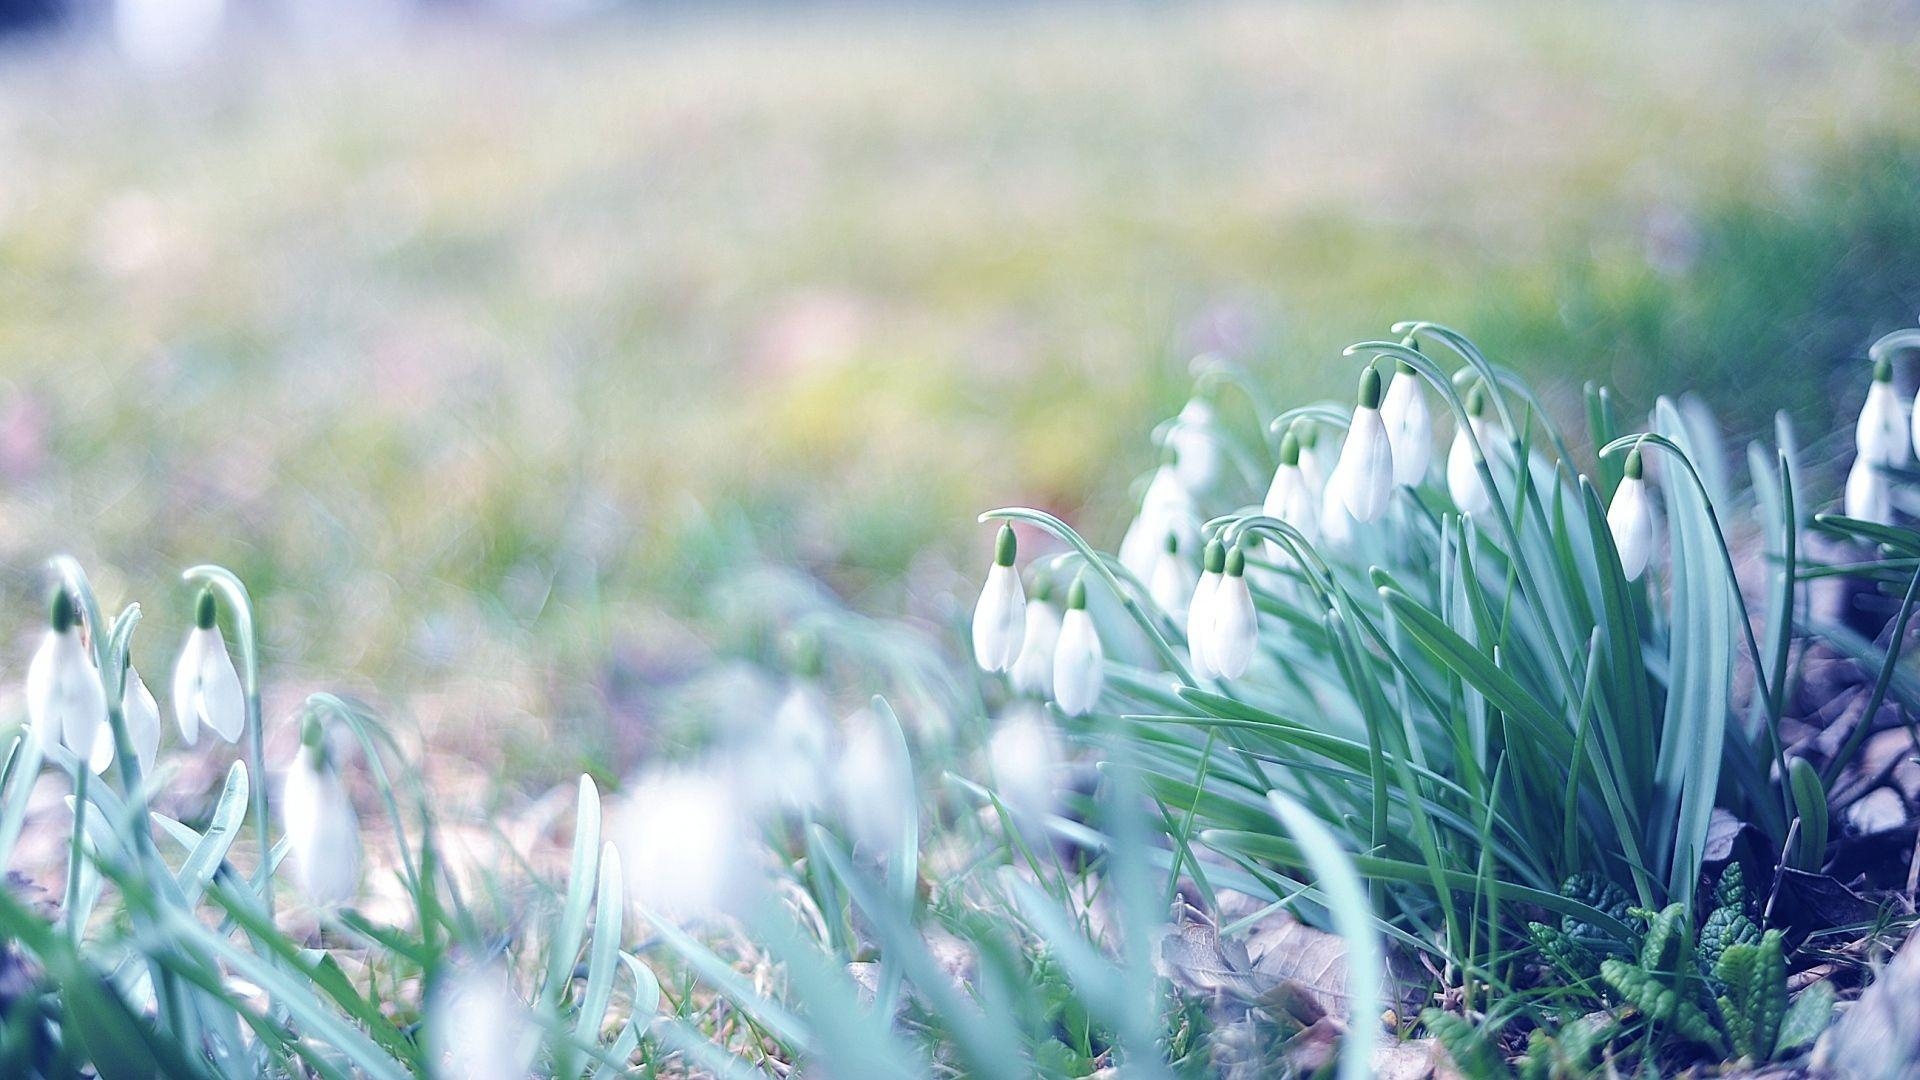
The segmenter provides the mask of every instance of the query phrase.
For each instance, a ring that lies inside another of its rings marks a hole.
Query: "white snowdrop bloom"
[[[309,715],[303,722],[301,744],[283,780],[281,811],[293,876],[303,901],[318,909],[330,909],[353,901],[360,883],[360,842],[357,817],[349,796],[333,764],[322,727],[316,717]]]
[[[1330,548],[1342,548],[1355,538],[1357,523],[1345,503],[1341,486],[1331,477],[1322,493],[1319,526],[1320,542]]]
[[[1085,715],[1093,709],[1099,697],[1104,678],[1104,653],[1095,627],[1086,609],[1087,600],[1084,579],[1077,577],[1070,589],[1060,638],[1056,649],[1054,679],[1056,704],[1069,716]]]
[[[1394,485],[1393,453],[1386,428],[1380,414],[1381,380],[1377,369],[1370,365],[1361,377],[1357,403],[1329,488],[1338,491],[1341,502],[1357,523],[1366,524],[1378,520],[1387,508]]]
[[[618,814],[611,835],[620,853],[629,899],[638,910],[676,921],[695,921],[712,914],[732,912],[743,901],[751,883],[751,823],[741,808],[743,797],[734,785],[707,769],[656,766],[639,776]]]
[[[1332,472],[1337,464],[1339,449],[1332,441],[1321,437],[1318,427],[1310,422],[1300,422],[1290,426],[1289,430],[1299,432],[1300,450],[1299,464],[1302,477],[1314,499],[1318,500],[1325,492]]]
[[[513,991],[505,968],[497,963],[482,963],[457,968],[434,990],[426,1019],[430,1075],[436,1080],[523,1080],[529,1074],[540,1046],[540,1034],[526,1002]]]
[[[26,689],[28,719],[42,747],[60,743],[95,773],[103,772],[114,756],[113,737],[108,721],[105,692],[99,675],[81,640],[73,600],[64,587],[57,589],[51,604],[50,624],[29,664]]]
[[[845,722],[836,783],[843,825],[855,843],[876,854],[892,853],[903,841],[908,809],[916,798],[910,764],[898,733],[870,710],[862,708]]]
[[[1450,495],[1460,512],[1482,517],[1493,509],[1493,500],[1475,463],[1473,443],[1476,439],[1485,448],[1488,429],[1484,416],[1487,402],[1483,388],[1477,383],[1468,394],[1465,404],[1469,417],[1468,426],[1457,429],[1449,452],[1446,473]]]
[[[1890,481],[1880,466],[1863,457],[1857,457],[1849,474],[1844,495],[1844,510],[1847,517],[1889,526],[1893,521]]]
[[[245,699],[239,676],[215,620],[216,606],[211,589],[202,591],[197,602],[195,623],[176,662],[172,686],[173,708],[184,743],[193,745],[203,724],[230,743],[238,740],[244,729],[246,717]]]
[[[1167,445],[1174,454],[1173,466],[1184,488],[1190,492],[1207,490],[1218,477],[1221,453],[1214,430],[1215,413],[1204,399],[1194,398],[1187,403],[1175,419],[1167,434]]]
[[[994,563],[988,574],[974,612],[972,630],[975,658],[981,669],[990,672],[1004,672],[1010,670],[1019,653],[1024,633],[1026,604],[1023,589],[1014,564],[1018,543],[1010,526],[1003,524],[997,536]]]
[[[1196,550],[1201,546],[1199,513],[1193,496],[1181,478],[1176,464],[1168,463],[1158,468],[1149,484],[1139,512],[1123,537],[1118,554],[1121,563],[1142,583],[1148,580],[1167,534],[1171,532],[1178,536],[1183,550]]]
[[[1052,697],[1054,654],[1061,626],[1061,613],[1052,600],[1052,582],[1042,575],[1036,583],[1034,596],[1027,605],[1025,630],[1021,649],[1010,674],[1010,680],[1016,692],[1045,700]]]
[[[1001,720],[989,741],[988,754],[992,778],[999,798],[1016,816],[1039,817],[1053,812],[1056,800],[1056,775],[1060,756],[1054,731],[1043,712],[1037,708],[1023,706]]]
[[[1258,629],[1257,614],[1250,589],[1245,579],[1245,558],[1242,550],[1236,543],[1225,556],[1224,573],[1213,599],[1212,632],[1206,649],[1211,662],[1221,678],[1238,679],[1248,668],[1257,648]]]
[[[775,710],[767,731],[748,749],[760,794],[784,809],[803,810],[819,805],[825,794],[825,772],[832,759],[833,718],[823,694],[811,679],[801,678],[790,687]]]
[[[150,773],[157,757],[161,723],[157,701],[137,670],[130,663],[125,673],[121,706],[121,711],[129,739],[143,774]]]
[[[1856,425],[1856,444],[1859,457],[1879,465],[1904,466],[1910,461],[1912,433],[1904,404],[1893,387],[1891,363],[1883,359],[1875,363],[1872,382]]]
[[[1415,487],[1424,480],[1432,457],[1433,427],[1431,410],[1419,375],[1408,364],[1402,363],[1388,386],[1380,407],[1380,413],[1390,444],[1395,484]]]
[[[1203,571],[1196,585],[1188,610],[1186,629],[1190,662],[1195,676],[1205,678],[1218,677],[1218,672],[1206,650],[1212,635],[1212,622],[1216,598],[1223,576],[1226,555],[1224,545],[1216,539],[1207,543],[1203,556]]]
[[[1197,583],[1198,573],[1181,549],[1177,535],[1169,533],[1160,556],[1156,561],[1149,582],[1149,594],[1156,604],[1174,620],[1185,620],[1193,590]]]
[[[1654,542],[1654,526],[1640,452],[1633,449],[1627,458],[1624,478],[1616,489],[1607,512],[1608,523],[1627,581],[1637,580],[1648,566]]]
[[[1319,531],[1319,508],[1315,500],[1315,493],[1303,468],[1302,448],[1298,437],[1290,427],[1281,440],[1280,461],[1263,503],[1263,513],[1291,525],[1312,541],[1317,539]]]

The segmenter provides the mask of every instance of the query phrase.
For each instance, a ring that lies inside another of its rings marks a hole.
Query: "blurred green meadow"
[[[909,615],[945,645],[989,541],[973,514],[1009,502],[1050,508],[1110,544],[1124,523],[1078,513],[1155,463],[1139,433],[1184,402],[1196,353],[1236,358],[1282,403],[1352,392],[1340,348],[1410,316],[1448,322],[1571,400],[1583,379],[1605,379],[1636,409],[1657,393],[1696,389],[1740,431],[1760,431],[1783,404],[1821,433],[1857,404],[1860,350],[1920,313],[1920,13],[1897,4],[1302,5],[734,8],[690,16],[645,9],[542,29],[440,13],[375,37],[316,46],[243,27],[202,63],[165,80],[127,72],[104,43],[82,39],[13,47],[0,62],[0,558],[13,643],[0,670],[17,684],[39,623],[48,554],[81,556],[106,600],[148,605],[134,659],[154,680],[168,671],[190,600],[176,571],[206,559],[231,565],[256,590],[266,633],[270,719],[319,686],[355,691],[419,727],[435,750],[521,784],[623,770],[650,747],[714,656],[766,653],[755,623],[806,586],[753,568],[792,564],[855,611]]]

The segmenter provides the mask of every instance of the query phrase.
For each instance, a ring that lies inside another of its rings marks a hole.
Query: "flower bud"
[[[1025,626],[1025,597],[1018,574],[1014,567],[1017,542],[1011,526],[1003,524],[997,537],[995,561],[989,572],[974,612],[972,631],[976,661],[984,671],[1001,672],[1010,670],[1020,652]]]
[[[1056,649],[1054,679],[1056,704],[1070,717],[1084,715],[1092,710],[1099,697],[1104,678],[1104,653],[1095,627],[1086,609],[1087,597],[1084,579],[1077,577],[1070,591],[1059,642]]]

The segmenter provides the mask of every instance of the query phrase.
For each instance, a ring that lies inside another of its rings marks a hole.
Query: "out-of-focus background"
[[[1284,404],[1352,391],[1340,348],[1410,316],[1449,322],[1572,402],[1583,379],[1607,380],[1635,410],[1659,393],[1696,389],[1740,431],[1760,431],[1783,406],[1811,431],[1831,430],[1859,400],[1864,344],[1920,315],[1920,9],[1909,3],[1290,4],[658,5],[4,0],[0,54],[0,580],[7,624],[0,680],[17,685],[40,620],[46,555],[71,549],[92,568],[105,599],[147,603],[135,660],[161,690],[189,603],[176,571],[202,559],[228,563],[256,590],[266,636],[270,711],[321,685],[357,690],[493,776],[524,784],[630,767],[688,681],[745,640],[728,614],[807,584],[752,568],[791,564],[857,611],[912,614],[946,634],[957,580],[985,560],[977,510],[1018,501],[1054,509],[1109,544],[1123,524],[1110,508],[1155,457],[1145,432],[1186,399],[1190,358],[1208,350],[1239,360]]]

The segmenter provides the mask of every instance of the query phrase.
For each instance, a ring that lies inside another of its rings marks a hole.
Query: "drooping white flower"
[[[1314,491],[1305,472],[1300,439],[1291,426],[1282,438],[1279,463],[1263,503],[1263,513],[1291,525],[1311,542],[1319,535],[1319,509]]]
[[[1214,411],[1206,401],[1196,397],[1189,401],[1174,420],[1167,434],[1167,445],[1175,456],[1174,464],[1183,485],[1189,491],[1205,491],[1214,483],[1219,471],[1220,451],[1213,428],[1215,420]]]
[[[1052,581],[1042,575],[1036,583],[1034,595],[1027,606],[1023,642],[1010,674],[1010,679],[1015,691],[1045,700],[1052,697],[1054,654],[1061,626],[1061,614],[1052,600]]]
[[[1213,596],[1212,631],[1206,650],[1210,661],[1220,677],[1230,679],[1239,678],[1248,668],[1257,648],[1258,625],[1256,609],[1245,576],[1245,556],[1240,546],[1235,543],[1225,556],[1224,574]]]
[[[137,670],[130,663],[125,672],[121,709],[128,736],[143,774],[150,773],[156,760],[160,734],[160,716],[157,701]]]
[[[1084,715],[1092,710],[1099,697],[1104,678],[1104,652],[1095,627],[1086,609],[1087,598],[1084,580],[1077,577],[1070,589],[1060,637],[1056,650],[1054,679],[1056,704],[1069,716]]]
[[[1342,488],[1331,476],[1322,493],[1318,526],[1321,543],[1331,549],[1338,549],[1349,543],[1355,536],[1357,523],[1345,504]]]
[[[1477,439],[1484,449],[1488,430],[1484,417],[1487,401],[1483,387],[1476,383],[1467,396],[1465,404],[1469,417],[1467,426],[1457,429],[1448,455],[1447,478],[1449,492],[1457,508],[1463,513],[1480,516],[1492,511],[1493,501],[1476,465],[1474,443]]]
[[[246,722],[245,700],[239,676],[216,622],[215,600],[211,590],[203,590],[197,601],[195,627],[190,631],[176,664],[172,687],[173,708],[184,742],[193,746],[203,723],[231,744],[239,739]]]
[[[847,718],[844,728],[836,784],[844,827],[855,843],[876,854],[892,853],[903,842],[908,809],[916,799],[910,762],[897,732],[869,709],[862,709]]]
[[[1878,465],[1903,466],[1909,462],[1912,449],[1912,432],[1903,402],[1892,385],[1891,363],[1883,359],[1876,362],[1868,393],[1856,425],[1856,442],[1858,457]]]
[[[1644,572],[1649,562],[1654,542],[1654,526],[1640,452],[1636,449],[1630,452],[1625,465],[1625,476],[1615,491],[1607,512],[1609,528],[1627,581],[1637,580]]]
[[[1197,581],[1197,571],[1181,548],[1176,534],[1169,533],[1160,556],[1156,561],[1149,582],[1149,594],[1156,604],[1174,620],[1186,619],[1188,605]]]
[[[1193,551],[1200,547],[1200,520],[1197,505],[1189,489],[1181,478],[1176,462],[1168,462],[1156,471],[1145,492],[1140,510],[1123,537],[1118,554],[1121,563],[1141,582],[1147,582],[1168,532],[1179,536],[1182,550]]]
[[[825,796],[826,772],[832,759],[834,720],[820,687],[810,678],[799,678],[793,683],[775,710],[766,732],[749,746],[749,759],[759,793],[779,807],[792,810],[805,810],[819,805]]]
[[[671,920],[690,921],[733,911],[744,898],[751,884],[751,823],[742,809],[742,800],[732,784],[708,769],[655,766],[639,776],[617,816],[613,836],[624,869],[628,899],[639,909]]]
[[[1337,463],[1339,448],[1330,440],[1322,438],[1318,426],[1310,422],[1298,422],[1290,426],[1290,431],[1298,432],[1300,449],[1299,464],[1302,476],[1317,505],[1326,490],[1331,474]]]
[[[1188,610],[1186,629],[1190,662],[1195,676],[1205,678],[1218,677],[1218,672],[1206,650],[1212,636],[1212,622],[1216,597],[1223,575],[1226,556],[1224,545],[1216,539],[1208,542],[1203,555],[1203,571],[1194,590]]]
[[[430,1075],[436,1080],[521,1080],[529,1074],[539,1049],[540,1034],[527,1003],[513,991],[504,965],[488,962],[457,967],[432,994],[426,1020]]]
[[[1433,430],[1431,410],[1420,377],[1409,365],[1402,363],[1388,386],[1380,407],[1380,414],[1390,443],[1395,483],[1402,486],[1416,486],[1424,480],[1432,455]]]
[[[1864,457],[1857,457],[1850,471],[1845,489],[1844,506],[1846,516],[1864,521],[1885,525],[1893,524],[1891,484],[1882,468]]]
[[[1010,526],[1003,524],[996,539],[995,562],[988,574],[974,612],[972,630],[975,658],[980,668],[991,673],[1009,671],[1019,654],[1024,634],[1026,605],[1023,589],[1014,564],[1018,543]]]
[[[1329,488],[1339,492],[1340,501],[1358,524],[1374,522],[1384,513],[1391,497],[1395,479],[1392,447],[1379,408],[1382,396],[1381,379],[1376,367],[1370,365],[1362,375],[1356,407]]]
[[[324,732],[317,718],[310,715],[303,722],[301,744],[284,777],[281,804],[283,824],[289,845],[288,856],[301,899],[317,909],[329,909],[352,902],[360,883],[360,841],[356,811],[331,758]]]
[[[58,742],[95,773],[103,772],[114,756],[113,737],[108,721],[105,692],[99,674],[81,641],[73,600],[64,587],[57,590],[51,603],[50,624],[29,665],[26,690],[28,719],[42,747]]]
[[[1059,758],[1055,734],[1043,711],[1032,707],[1021,707],[1001,720],[989,741],[988,754],[992,777],[998,797],[1016,816],[1039,817],[1052,812],[1055,806],[1057,791],[1056,775]]]

